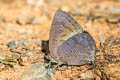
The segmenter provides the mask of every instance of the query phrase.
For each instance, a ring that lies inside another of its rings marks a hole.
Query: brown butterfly
[[[96,46],[95,42],[91,35],[87,32],[83,30],[79,23],[74,19],[67,13],[63,11],[59,10],[55,13],[51,27],[49,39],[49,44],[50,54],[53,59],[60,63],[62,63],[70,65],[79,65],[88,64],[90,62],[94,62],[95,58],[95,54]]]

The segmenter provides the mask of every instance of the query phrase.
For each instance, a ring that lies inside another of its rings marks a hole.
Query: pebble
[[[27,15],[23,15],[19,17],[17,23],[24,25],[27,24],[31,24],[31,23],[34,18],[34,17],[35,16],[31,15],[25,14]]]
[[[87,23],[86,26],[86,27],[90,27],[92,24],[91,23]]]
[[[50,80],[50,79],[54,72],[55,71],[54,68],[46,68],[46,67],[45,63],[38,62],[40,63],[36,63],[32,65],[29,69],[24,72],[24,73],[20,78],[20,80]]]
[[[87,71],[81,74],[80,73],[81,79],[86,80],[90,79],[90,80],[94,79],[94,72],[93,74],[92,70],[87,70]]]
[[[10,48],[17,48],[17,46],[15,42],[15,40],[10,40],[12,41],[8,42],[7,46]]]
[[[14,69],[18,69],[22,67],[19,65],[14,65]]]
[[[34,18],[32,22],[32,24],[40,24],[41,23],[41,19],[39,18]]]
[[[16,59],[20,56],[16,53],[14,53],[12,56],[13,59]]]
[[[35,43],[39,46],[42,46],[42,41],[40,40]]]
[[[27,44],[27,40],[23,39],[25,38],[20,38],[18,41],[19,46],[20,45],[22,45],[26,46]]]
[[[120,13],[120,9],[112,6],[111,6],[107,9],[113,12]]]
[[[99,33],[98,35],[100,40],[103,40],[104,38],[104,34],[103,33]]]

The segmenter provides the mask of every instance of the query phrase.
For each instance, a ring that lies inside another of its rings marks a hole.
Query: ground
[[[55,80],[78,80],[82,79],[89,80],[87,79],[104,80],[119,80],[120,78],[120,23],[120,1],[118,0],[63,0],[0,0],[0,80],[50,80],[48,79]],[[47,42],[49,39],[49,34],[53,17],[55,13],[58,9],[61,10],[65,11],[72,15],[80,24],[83,28],[85,30],[90,33],[96,42],[97,50],[96,54],[96,58],[94,66],[90,69],[90,66],[86,65],[82,66],[69,66],[65,65],[56,67],[56,63],[51,65],[49,59],[48,61],[44,58],[49,55]]]

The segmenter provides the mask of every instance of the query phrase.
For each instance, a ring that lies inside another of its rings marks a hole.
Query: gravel
[[[17,48],[18,46],[15,41],[16,40],[10,40],[12,41],[8,42],[7,46],[10,48]]]
[[[28,70],[27,69],[25,73],[24,71],[24,73],[20,79],[21,80],[46,80],[44,79],[49,80],[50,80],[50,79],[54,72],[54,68],[50,68],[46,67],[46,64],[44,63],[38,62],[40,63],[33,64]],[[48,66],[48,65],[47,64],[47,66]]]

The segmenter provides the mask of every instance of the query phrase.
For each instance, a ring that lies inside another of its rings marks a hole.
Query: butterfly
[[[49,38],[49,45],[50,55],[53,59],[59,63],[61,63],[69,65],[82,65],[87,64],[91,62],[94,62],[96,53],[96,44],[92,36],[86,31],[84,31],[80,24],[69,14],[61,10],[57,10],[53,18],[52,25],[51,23],[51,28]]]

